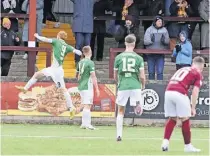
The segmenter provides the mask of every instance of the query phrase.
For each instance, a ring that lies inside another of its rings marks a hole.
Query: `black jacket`
[[[138,27],[136,27],[134,26],[129,29],[130,28],[128,28],[124,25],[125,26],[120,26],[117,30],[114,36],[116,41],[119,42],[118,48],[123,48],[125,47],[124,43],[125,41],[125,37],[129,34],[134,34],[136,37],[136,44],[137,46],[140,40]]]
[[[195,17],[199,17],[200,16],[199,13],[198,9],[199,5],[202,0],[187,0],[189,5],[190,5],[193,12],[191,15],[191,16]]]
[[[148,16],[152,16],[163,15],[164,13],[164,0],[147,0],[146,3],[146,7],[144,13],[144,15]],[[162,14],[159,14],[159,11],[162,10]]]
[[[20,42],[16,42],[15,37],[16,39],[17,35],[13,30],[9,29],[9,30],[5,28],[2,27],[1,30],[1,46],[16,46],[20,45]],[[7,51],[1,51],[1,58],[7,59],[11,59],[14,53],[14,51],[9,52]]]
[[[169,8],[171,16],[178,16],[178,12],[179,6],[178,8],[178,3],[177,3],[174,1],[170,6],[170,10]],[[190,16],[194,13],[193,12],[190,6],[187,8],[186,7],[186,12],[188,16]]]
[[[100,16],[104,16],[105,14],[105,10],[110,10],[111,6],[111,4],[110,0],[100,0],[100,1],[95,3],[94,6],[93,13],[94,17]],[[106,25],[105,20],[94,20],[94,27],[93,32],[96,33],[106,33]]]

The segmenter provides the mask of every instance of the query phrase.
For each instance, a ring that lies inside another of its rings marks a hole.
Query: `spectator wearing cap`
[[[209,14],[210,16],[210,4],[209,0],[202,0],[199,6],[199,10],[200,16],[203,20],[204,19],[205,22],[201,24],[201,48],[204,49],[209,49],[209,40],[210,32],[209,28],[210,18]]]
[[[176,69],[179,70],[179,69],[184,67],[191,66],[192,60],[192,46],[191,42],[187,40],[187,33],[184,31],[182,31],[179,35],[179,42],[175,47],[173,51],[172,57],[176,57]]]
[[[136,45],[138,45],[139,41],[140,41],[138,28],[135,24],[135,20],[133,16],[129,15],[128,14],[125,18],[125,25],[119,27],[116,32],[115,35],[115,39],[118,43],[118,48],[125,48],[125,43],[124,45],[125,39],[125,37],[130,34],[134,34],[137,40],[136,41]]]
[[[155,18],[153,23],[146,31],[144,37],[144,44],[146,48],[146,49],[163,50],[168,49],[169,41],[169,35],[167,30],[164,26],[164,23],[162,17],[158,16],[156,17]],[[157,80],[163,80],[164,61],[164,54],[148,54],[147,56],[148,68],[149,78],[150,80],[154,80],[155,78],[155,70],[157,74]]]
[[[20,45],[20,40],[16,33],[11,29],[11,22],[8,18],[4,18],[2,23],[3,27],[1,29],[1,46],[16,46]],[[10,68],[11,62],[12,57],[14,53],[14,51],[1,51],[1,76],[7,76]]]

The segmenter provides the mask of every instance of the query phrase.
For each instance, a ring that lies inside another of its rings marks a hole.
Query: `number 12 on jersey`
[[[136,60],[133,58],[124,58],[126,57],[122,58],[123,64],[123,66],[122,71],[125,72],[135,72],[135,68]]]

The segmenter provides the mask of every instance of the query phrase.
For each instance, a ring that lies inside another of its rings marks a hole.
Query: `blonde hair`
[[[82,49],[82,50],[84,54],[89,54],[91,51],[91,47],[89,46],[84,46]]]
[[[131,34],[127,35],[125,38],[125,42],[129,44],[134,43],[136,42],[136,38],[135,35]]]
[[[59,32],[58,32],[57,36],[61,37],[59,38],[62,39],[64,40],[67,39],[67,33],[65,31],[61,31]]]

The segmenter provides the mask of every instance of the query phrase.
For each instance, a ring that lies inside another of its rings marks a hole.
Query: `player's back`
[[[86,90],[93,89],[93,85],[92,82],[90,75],[91,77],[91,72],[95,70],[94,63],[92,60],[85,58],[83,59],[78,63],[77,70],[79,73],[80,78],[79,81],[79,90]]]
[[[144,63],[143,58],[134,52],[123,52],[116,57],[115,62],[115,68],[117,68],[118,72],[118,89],[121,90],[142,89],[141,88],[141,84],[139,78],[140,68],[142,68],[144,67]]]
[[[61,65],[63,64],[63,61],[65,57],[67,54],[67,53],[72,52],[74,48],[66,43],[64,40],[58,39],[53,39],[52,41],[53,51],[53,55],[55,59],[56,57],[56,59],[60,66]]]
[[[166,90],[171,91],[176,91],[186,95],[188,94],[188,89],[189,91],[190,86],[196,86],[200,88],[202,84],[202,76],[200,72],[196,69],[192,67],[185,67],[180,69],[172,76],[172,78],[170,80]]]

